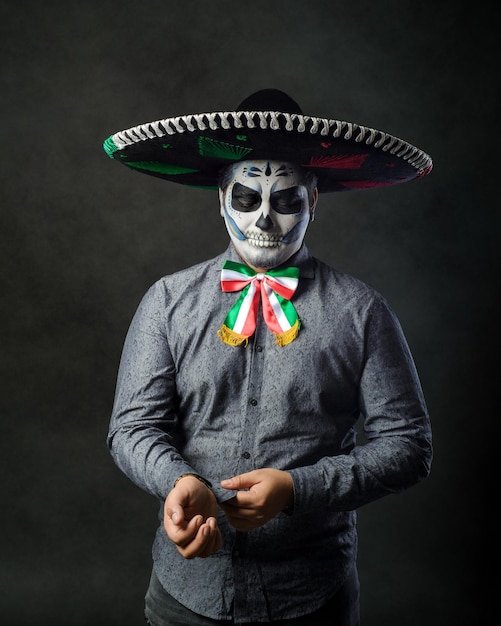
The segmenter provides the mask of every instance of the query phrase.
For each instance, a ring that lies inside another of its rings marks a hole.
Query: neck
[[[263,267],[264,266],[256,266],[251,263],[238,252],[233,245],[233,249],[234,249],[241,262],[242,262],[251,268],[255,271],[259,273],[264,273],[270,270],[275,269],[282,266],[287,262],[293,257],[295,253],[289,256],[285,259],[282,259],[280,263],[267,266]]]
[[[259,267],[252,264],[246,259],[239,254],[238,251],[235,250],[241,262],[242,262],[248,266],[252,269],[259,273],[263,273],[269,270],[274,268],[276,266],[264,267]]]

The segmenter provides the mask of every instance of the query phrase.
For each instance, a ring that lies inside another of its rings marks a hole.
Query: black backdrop
[[[144,291],[160,276],[218,254],[228,242],[214,193],[186,188],[127,170],[107,158],[100,145],[113,132],[154,119],[194,112],[233,109],[245,96],[262,87],[279,87],[294,96],[306,113],[358,122],[400,136],[430,153],[436,166],[428,178],[397,187],[322,196],[306,242],[317,257],[357,276],[383,292],[399,315],[420,372],[434,427],[436,457],[430,479],[405,493],[372,504],[359,511],[362,616],[365,626],[493,624],[487,577],[481,564],[495,552],[489,522],[496,494],[489,482],[489,459],[498,427],[494,403],[498,324],[495,316],[498,224],[494,211],[494,149],[498,150],[499,130],[495,116],[499,83],[495,47],[499,24],[482,2],[341,1],[159,1],[20,2],[0,1],[1,124],[1,444],[2,514],[0,590],[0,622],[11,625],[44,624],[130,626],[142,623],[143,597],[150,571],[150,547],[157,520],[157,504],[126,480],[114,466],[104,445],[120,353],[128,323]]]

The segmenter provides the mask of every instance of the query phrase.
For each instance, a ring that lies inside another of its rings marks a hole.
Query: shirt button
[[[257,399],[253,398],[250,399],[250,404],[255,407],[258,403]]]
[[[262,352],[263,351],[263,347],[260,345],[259,344],[256,348],[257,353],[258,352]]]
[[[246,452],[243,452],[242,457],[245,459],[249,459],[251,455],[250,454],[248,451],[244,451]]]

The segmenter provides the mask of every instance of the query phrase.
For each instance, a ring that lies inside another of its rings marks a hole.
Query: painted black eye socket
[[[235,183],[232,189],[232,205],[234,209],[244,212],[251,212],[257,210],[261,204],[261,195],[256,191],[239,183]]]
[[[295,214],[301,212],[307,205],[307,199],[301,194],[300,187],[296,186],[289,188],[271,194],[271,206],[277,213],[284,214]]]

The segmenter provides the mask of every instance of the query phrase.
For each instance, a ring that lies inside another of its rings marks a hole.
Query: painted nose
[[[265,216],[263,212],[257,221],[255,225],[264,231],[267,231],[273,228],[274,224],[269,214]]]

